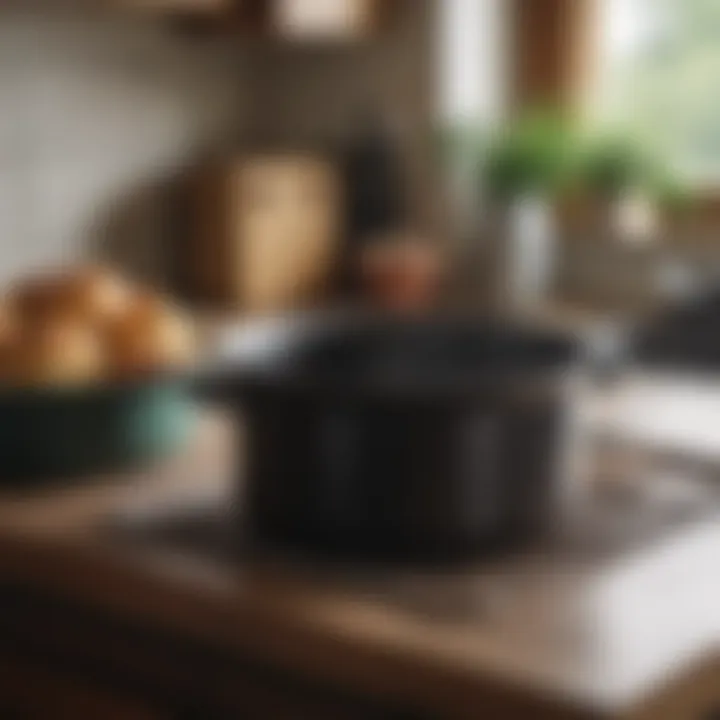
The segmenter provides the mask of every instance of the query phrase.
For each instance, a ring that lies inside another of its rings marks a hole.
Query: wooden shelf
[[[396,4],[398,0],[321,0],[329,9],[345,7],[345,12],[333,12],[325,22],[321,16],[301,11],[302,5],[296,0],[111,0],[116,7],[129,12],[193,23],[193,27],[202,27],[210,30],[290,42],[299,44],[323,42],[346,42],[370,37],[387,24],[389,14],[388,7]]]
[[[132,12],[166,15],[183,15],[218,16],[225,15],[234,11],[235,4],[234,0],[116,0],[115,5],[120,8]]]

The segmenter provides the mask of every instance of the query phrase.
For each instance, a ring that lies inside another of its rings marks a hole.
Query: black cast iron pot
[[[226,369],[221,384],[242,412],[248,434],[248,463],[244,486],[244,508],[254,535],[266,541],[328,553],[386,558],[446,558],[510,547],[528,540],[543,529],[552,515],[561,456],[568,375],[575,355],[573,342],[561,336],[464,321],[384,321],[366,319],[301,326],[294,323],[249,336],[233,350],[233,367]]]

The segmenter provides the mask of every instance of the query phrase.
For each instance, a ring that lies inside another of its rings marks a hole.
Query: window
[[[626,127],[667,160],[676,173],[696,184],[719,184],[720,178],[720,2],[716,0],[598,0],[601,7],[601,31],[599,81],[591,103],[591,114],[604,124]]]
[[[505,105],[504,93],[506,89],[504,66],[507,5],[506,0],[437,0],[436,4],[439,12],[438,25],[440,30],[439,47],[439,75],[438,79],[439,111],[443,121],[454,124],[491,124],[499,120]]]
[[[437,43],[436,107],[440,126],[445,137],[448,163],[451,202],[458,222],[471,224],[478,202],[475,186],[478,140],[502,121],[506,107],[506,92],[508,88],[506,69],[508,18],[508,0],[435,0],[438,32]]]

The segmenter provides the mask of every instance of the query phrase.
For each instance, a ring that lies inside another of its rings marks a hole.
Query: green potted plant
[[[588,140],[581,151],[579,162],[581,180],[587,189],[604,198],[612,199],[637,186],[646,184],[650,176],[650,162],[646,153],[629,136],[613,135]]]
[[[486,148],[481,164],[481,184],[488,197],[495,201],[510,202],[521,197],[533,196],[551,199],[568,179],[572,156],[572,131],[565,122],[550,115],[529,115],[510,125],[492,138]]]
[[[578,157],[577,172],[577,184],[586,201],[585,225],[605,235],[622,238],[632,237],[645,238],[652,236],[656,230],[658,205],[658,192],[666,177],[657,158],[647,151],[638,140],[629,135],[613,134],[587,140]]]
[[[554,212],[556,199],[570,177],[573,162],[574,134],[570,126],[563,119],[548,113],[531,113],[510,124],[494,137],[486,147],[480,165],[479,184],[484,198],[487,202],[497,254],[494,274],[497,286],[496,298],[505,309],[517,309],[535,304],[548,290],[553,278],[555,254],[556,232]]]

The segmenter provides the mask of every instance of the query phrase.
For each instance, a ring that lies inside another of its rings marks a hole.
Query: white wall
[[[225,41],[207,41],[180,35],[150,20],[62,13],[22,11],[0,10],[0,284],[17,273],[52,263],[69,262],[107,245],[127,243],[151,276],[162,272],[161,237],[168,241],[168,204],[162,190],[164,180],[202,148],[221,143],[238,132],[241,116],[243,83],[237,49]]]

